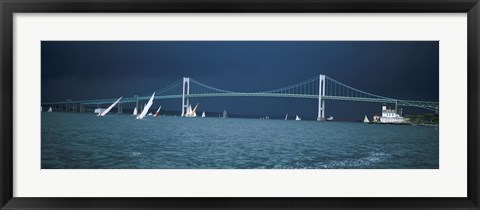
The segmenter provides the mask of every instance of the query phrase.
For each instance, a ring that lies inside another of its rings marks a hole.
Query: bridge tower
[[[183,81],[182,90],[183,88],[182,95],[182,111],[181,116],[183,117],[185,114],[186,109],[188,108],[189,103],[189,99],[188,97],[189,93],[190,81],[188,77],[183,77]]]
[[[319,94],[318,101],[319,99],[318,108],[318,112],[317,121],[324,121],[325,119],[325,101],[323,98],[324,95],[325,97],[325,91],[326,93],[325,87],[326,83],[325,79],[325,75],[319,75]]]

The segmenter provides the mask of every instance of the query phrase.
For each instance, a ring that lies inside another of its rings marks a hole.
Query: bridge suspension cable
[[[233,93],[233,91],[224,90],[217,88],[212,87],[199,82],[195,80],[190,78],[190,83],[193,84],[190,88],[190,94],[200,93],[204,94],[205,93]],[[197,85],[199,86],[196,86]],[[208,92],[209,91],[211,92]]]
[[[326,95],[329,96],[342,96],[347,97],[368,98],[374,98],[385,99],[396,100],[391,98],[390,98],[370,93],[352,87],[336,80],[327,76],[326,77]]]
[[[286,94],[290,94],[311,95],[318,95],[318,82],[319,78],[320,77],[316,76],[301,82],[281,88],[271,90],[263,91],[259,92],[262,93],[269,93]]]
[[[155,91],[156,93],[156,95],[165,95],[166,92],[167,94],[169,90],[170,91],[176,88],[181,87],[182,84],[182,80],[181,79],[177,81],[168,86],[167,87],[157,91]],[[178,92],[175,93],[178,94]]]
[[[221,89],[210,86],[190,78],[187,86],[183,87],[184,84],[182,79],[177,81],[166,87],[155,92],[155,99],[165,99],[182,98],[182,92],[184,88],[188,88],[189,92],[184,96],[189,97],[205,97],[238,96],[283,97],[310,98],[320,98],[328,100],[338,100],[368,102],[389,103],[395,103],[401,106],[411,106],[418,107],[434,111],[438,111],[439,106],[437,102],[421,101],[405,100],[395,99],[366,92],[345,84],[327,76],[324,76],[325,79],[320,80],[319,75],[309,79],[281,88],[263,91],[251,92],[239,92]],[[43,103],[44,104],[68,104],[72,103],[89,104],[100,104],[111,103],[117,99],[108,99],[86,100]],[[149,93],[139,97],[123,98],[120,103],[133,102],[140,100],[144,100],[148,99],[151,93]],[[325,94],[320,97],[320,85],[325,86]]]

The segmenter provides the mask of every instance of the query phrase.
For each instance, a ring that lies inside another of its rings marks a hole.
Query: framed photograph
[[[2,32],[1,123],[0,205],[1,209],[254,209],[479,209],[478,80],[479,62],[479,0],[385,1],[243,1],[86,1],[40,1],[1,1]]]

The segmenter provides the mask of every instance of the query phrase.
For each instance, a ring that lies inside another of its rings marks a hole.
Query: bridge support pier
[[[118,103],[117,114],[122,114],[122,104],[120,103]]]
[[[182,88],[183,89],[182,94],[182,109],[181,116],[183,117],[185,114],[186,109],[188,108],[189,102],[189,97],[188,99],[189,91],[189,86],[190,86],[189,82],[190,82],[188,77],[184,77],[183,79]]]
[[[135,109],[137,109],[137,113],[139,111],[139,107],[138,102],[139,102],[138,95],[133,96],[136,98],[136,104]]]
[[[325,96],[325,85],[326,80],[325,79],[325,75],[319,75],[319,95],[318,112],[317,121],[324,121],[325,119],[325,101],[323,98],[323,96]]]

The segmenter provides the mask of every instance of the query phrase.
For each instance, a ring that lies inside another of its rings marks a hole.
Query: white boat
[[[50,106],[47,112],[52,112],[52,107]]]
[[[197,104],[192,111],[191,105],[189,105],[187,109],[187,114],[186,112],[185,117],[194,117],[198,116],[196,114],[196,110],[198,106],[198,102]]]
[[[134,116],[138,115],[138,112],[137,107],[135,107],[133,113]]]
[[[153,100],[155,96],[155,92],[154,92],[148,102],[144,107],[141,113],[140,112],[140,116],[139,114],[136,119],[143,119],[147,113],[149,109],[153,104]]]
[[[295,120],[298,121],[302,120],[301,119],[297,114]]]
[[[121,100],[123,96],[118,99],[106,109],[102,112],[97,115],[98,116],[105,116],[117,103]]]
[[[148,116],[153,116],[153,113],[149,112],[151,113],[148,113]]]
[[[196,117],[197,115],[196,114],[196,110],[199,104],[198,102],[195,107],[192,111],[191,115],[193,116],[191,117]]]
[[[201,117],[204,118],[205,116],[205,112],[204,110]]]
[[[363,123],[364,122],[365,123],[369,123],[370,122],[367,116],[365,115]]]
[[[96,108],[94,111],[95,114],[99,114],[106,110],[105,108]]]
[[[159,112],[161,108],[161,106],[160,106],[155,113],[154,117],[157,117]]]
[[[333,120],[333,116],[331,116],[326,119],[328,121],[332,121]]]
[[[285,120],[289,119],[288,118],[288,112],[285,117]]]
[[[223,118],[227,118],[227,113],[225,109],[223,112]]]
[[[191,107],[190,103],[187,107],[187,108],[186,112],[184,116],[187,117],[189,116],[192,110],[191,111]]]
[[[192,111],[192,106],[189,104],[187,108],[187,114],[186,112],[185,117],[196,117],[197,115],[196,110],[197,112],[198,102],[194,109]]]

